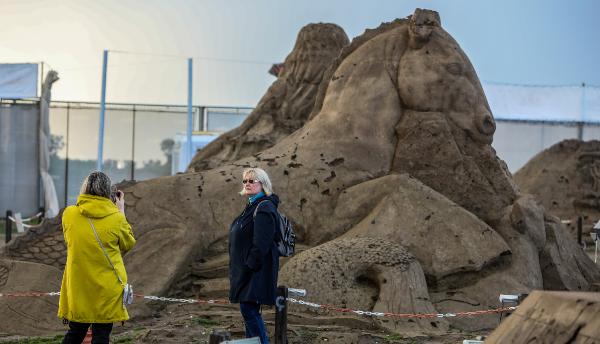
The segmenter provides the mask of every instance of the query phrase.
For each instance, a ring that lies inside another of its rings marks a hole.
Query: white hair
[[[242,179],[247,177],[251,179],[256,179],[261,183],[263,192],[268,196],[272,194],[273,190],[271,182],[267,173],[263,169],[259,168],[246,168],[242,174]],[[244,195],[247,193],[243,185],[239,195]]]

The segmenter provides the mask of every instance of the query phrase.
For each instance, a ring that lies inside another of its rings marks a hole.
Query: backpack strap
[[[253,217],[255,218],[257,214],[258,210],[258,209],[260,206],[262,204],[266,202],[267,202],[271,201],[267,199],[268,200],[264,200],[260,202],[259,202],[255,209],[253,213]]]
[[[276,227],[275,234],[275,239],[273,240],[277,240],[277,237],[281,238],[282,236],[281,230],[279,226],[278,219],[278,212],[276,208],[276,210],[275,219],[274,217]],[[265,202],[269,202],[271,200],[266,199],[258,203],[258,204],[255,209],[253,214],[253,218],[255,219],[260,205]]]

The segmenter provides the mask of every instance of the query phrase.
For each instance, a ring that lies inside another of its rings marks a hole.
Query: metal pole
[[[582,237],[583,217],[581,216],[580,215],[577,219],[577,241],[579,245],[583,245]]]
[[[192,65],[193,59],[189,57],[188,62],[188,109],[187,107],[188,112],[187,133],[187,160],[186,165],[190,163],[192,159],[192,128],[193,124],[192,109],[192,97],[193,77],[192,73],[193,69]]]
[[[36,90],[36,92],[39,96],[41,99],[41,92],[44,80],[44,63],[42,60],[40,63],[41,70],[40,73],[40,81],[39,85],[36,85],[40,88]]]
[[[136,119],[136,107],[134,103],[133,108],[132,129],[132,145],[131,166],[131,174],[130,179],[134,181],[135,173],[135,139]]]
[[[275,317],[275,344],[288,344],[287,335],[287,306],[288,288],[285,286],[278,286],[277,291],[275,308],[276,312]]]
[[[5,225],[5,243],[9,243],[11,241],[12,229],[12,222],[10,219],[11,216],[12,218],[12,212],[11,210],[7,210],[6,212]]]
[[[106,102],[106,88],[107,68],[108,54],[108,50],[103,50],[103,62],[102,77],[101,96],[100,121],[99,125],[98,146],[97,169],[98,171],[102,171],[103,165],[103,151],[104,129],[104,122]]]
[[[207,128],[206,114],[205,107],[199,107],[200,116],[201,120],[200,129],[201,131],[205,131],[209,130]]]
[[[595,257],[594,261],[595,263],[597,262],[598,250],[598,244],[600,240],[600,228],[597,228],[596,230],[595,247]]]
[[[586,113],[585,108],[586,104],[586,87],[585,83],[582,83],[582,87],[581,108],[581,120],[579,124],[578,125],[578,138],[579,140],[583,140],[583,136],[584,124],[586,120]]]
[[[67,112],[66,135],[66,139],[65,156],[66,154],[65,161],[65,179],[64,184],[65,182],[64,191],[65,192],[64,199],[64,207],[68,206],[68,195],[69,187],[68,189],[69,177],[69,146],[70,124],[70,103],[67,103]]]

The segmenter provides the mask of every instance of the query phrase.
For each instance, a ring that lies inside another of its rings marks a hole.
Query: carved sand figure
[[[285,58],[284,68],[278,78],[267,91],[254,110],[240,126],[222,135],[198,152],[194,157],[188,169],[190,172],[211,169],[227,162],[231,162],[241,158],[250,156],[274,145],[283,138],[304,125],[314,105],[318,88],[333,60],[338,56],[341,49],[350,43],[344,31],[336,24],[309,24],[300,30],[293,51]]]
[[[322,104],[317,103],[309,122],[274,146],[251,157],[222,165],[215,169],[139,183],[126,190],[131,194],[129,217],[138,229],[140,244],[127,259],[137,281],[152,291],[165,293],[183,275],[190,260],[208,259],[226,251],[226,229],[240,199],[222,196],[234,194],[239,186],[241,168],[256,165],[267,169],[280,189],[283,211],[294,220],[302,243],[313,247],[344,234],[382,237],[410,247],[424,270],[433,304],[439,312],[494,307],[501,292],[525,292],[536,288],[587,289],[591,281],[598,278],[598,271],[576,246],[558,241],[564,230],[559,221],[545,215],[533,199],[519,194],[503,162],[497,158],[490,145],[494,130],[494,121],[472,66],[458,45],[441,27],[438,13],[418,9],[409,20],[399,20],[368,31],[345,48],[335,63],[333,74],[320,89],[324,93]],[[442,269],[425,257],[436,255],[435,247],[423,240],[400,240],[409,232],[421,229],[442,232],[456,227],[455,241],[446,242],[447,253],[440,258],[447,265]],[[465,215],[437,218],[435,205],[430,205],[435,224],[424,223],[412,201],[428,191],[447,204],[438,208],[454,208]],[[364,183],[361,194],[374,198],[357,206],[357,197],[342,197]],[[394,202],[394,197],[418,186],[426,190],[403,202]],[[399,172],[407,172],[414,177],[403,184],[385,182]],[[464,322],[459,319],[454,324],[466,328],[490,326],[492,321]],[[361,210],[355,217],[333,216],[353,207]],[[297,273],[283,267],[282,280]],[[158,261],[157,242],[162,268],[146,263]],[[302,286],[311,291],[310,280]],[[168,247],[179,247],[175,253]],[[464,262],[465,254],[473,256]]]
[[[577,222],[577,216],[583,216],[583,240],[592,240],[588,234],[594,225],[600,218],[600,140],[583,141],[571,139],[562,141],[545,150],[534,157],[515,174],[515,180],[523,192],[530,193],[536,197],[548,212],[564,220],[569,220],[568,228],[572,237],[576,238]]]
[[[591,283],[600,279],[600,272],[567,235],[561,221],[544,212],[535,199],[519,192],[505,166],[491,147],[495,124],[481,85],[469,60],[451,36],[442,29],[438,13],[419,9],[409,18],[386,23],[355,38],[333,62],[314,99],[306,99],[315,104],[307,123],[271,147],[232,162],[229,148],[217,149],[219,158],[204,164],[197,158],[191,167],[201,171],[130,184],[126,188],[127,216],[136,233],[137,247],[125,257],[130,279],[147,294],[197,293],[201,295],[218,295],[225,292],[227,239],[229,223],[244,200],[233,195],[240,188],[242,168],[255,165],[268,171],[282,201],[280,208],[294,223],[299,242],[306,249],[284,264],[280,273],[281,283],[308,290],[308,299],[315,302],[343,302],[346,306],[405,312],[450,312],[496,308],[499,293],[516,293],[539,289],[587,290]],[[429,333],[447,329],[447,322],[376,321],[397,331]],[[449,320],[452,325],[464,329],[491,328],[497,324],[496,317]],[[220,145],[238,147],[238,133]],[[368,253],[380,254],[374,258],[362,259]],[[322,271],[333,274],[331,278],[321,278]],[[395,252],[394,257],[387,257],[385,252]]]

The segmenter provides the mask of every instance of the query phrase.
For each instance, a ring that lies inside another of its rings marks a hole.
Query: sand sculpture
[[[125,258],[131,281],[146,294],[226,295],[227,285],[227,239],[229,223],[243,206],[244,200],[238,195],[243,167],[258,166],[267,170],[282,201],[281,209],[294,223],[303,251],[287,261],[281,269],[280,282],[293,287],[307,288],[310,301],[404,312],[450,312],[496,308],[499,293],[529,292],[533,289],[587,290],[600,276],[600,272],[567,234],[559,219],[545,212],[533,197],[520,193],[506,167],[490,146],[496,126],[474,68],[453,38],[442,29],[438,13],[418,8],[411,17],[386,23],[355,38],[332,63],[314,99],[305,99],[315,105],[304,125],[269,148],[238,160],[220,163],[238,155],[199,152],[211,157],[206,165],[196,159],[191,167],[200,171],[126,185],[127,215],[135,230],[138,244]],[[436,332],[447,328],[447,322],[397,322],[379,322],[398,331]],[[495,327],[497,317],[449,319],[451,325],[468,330]],[[220,147],[238,147],[241,132],[232,134]]]
[[[349,41],[344,31],[337,24],[308,24],[299,33],[293,51],[285,58],[284,68],[278,78],[267,91],[254,110],[240,126],[220,136],[195,155],[187,171],[201,171],[217,167],[228,162],[232,162],[241,158],[250,156],[272,146],[283,138],[301,127],[306,122],[315,103],[319,86],[327,73],[331,73],[328,68],[344,46],[348,45]]]
[[[583,217],[583,240],[591,240],[589,233],[593,226],[600,218],[600,141],[584,141],[569,139],[558,143],[540,153],[533,158],[515,174],[515,180],[522,191],[534,195],[549,213],[569,222],[567,226],[571,233],[572,237],[576,237],[577,223],[577,216]]]
[[[39,335],[60,331],[64,328],[61,321],[56,317],[58,306],[58,297],[11,297],[4,295],[0,300],[0,318],[4,321],[0,325],[0,333],[6,334]],[[62,271],[52,266],[37,263],[0,259],[0,293],[5,293],[27,291],[59,291],[61,282]]]
[[[600,342],[600,299],[600,293],[593,293],[577,292],[573,293],[534,291],[508,319],[504,320],[498,328],[484,341],[491,344],[512,343],[518,344],[525,343],[551,343],[556,344],[579,343],[596,343]]]

